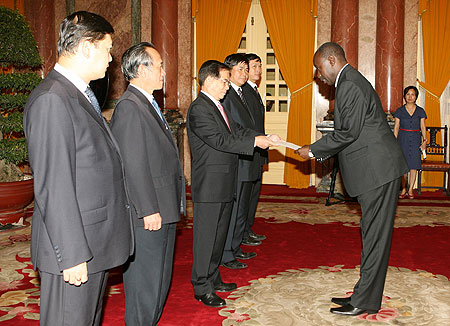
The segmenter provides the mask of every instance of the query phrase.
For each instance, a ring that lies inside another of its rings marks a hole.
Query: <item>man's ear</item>
[[[208,77],[204,80],[203,85],[209,85],[211,83],[212,79],[212,77],[210,76],[206,76]]]
[[[333,66],[334,66],[336,62],[336,58],[334,56],[330,55],[330,57],[329,55],[327,59],[332,67]]]
[[[84,39],[82,40],[81,40],[79,45],[78,46],[78,50],[85,58],[89,58],[91,55],[91,47],[95,45],[91,42],[85,39]]]
[[[146,75],[148,72],[150,68],[151,67],[148,67],[142,64],[140,64],[138,68],[138,76],[141,77],[146,77]]]

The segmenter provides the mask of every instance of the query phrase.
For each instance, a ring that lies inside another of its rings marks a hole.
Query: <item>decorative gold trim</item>
[[[424,88],[424,83],[417,79],[418,82],[420,87],[422,88],[428,93],[434,97],[439,101],[440,101],[440,96],[438,96],[429,90],[425,87]]]
[[[291,93],[291,97],[297,93],[313,84],[313,81],[311,81],[311,82],[299,88],[292,92]]]

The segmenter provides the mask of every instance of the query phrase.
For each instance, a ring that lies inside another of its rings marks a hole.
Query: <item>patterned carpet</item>
[[[446,277],[421,271],[412,271],[408,269],[389,267],[381,310],[376,314],[369,315],[365,314],[355,317],[337,316],[329,313],[329,307],[339,307],[330,303],[330,297],[348,296],[352,293],[345,293],[334,292],[338,283],[341,288],[352,288],[359,276],[359,269],[344,269],[340,266],[327,267],[322,266],[316,269],[289,270],[255,280],[250,281],[250,285],[241,287],[228,296],[227,308],[220,310],[219,314],[227,318],[222,325],[226,326],[249,325],[273,326],[282,325],[331,325],[336,326],[359,325],[366,325],[370,322],[377,322],[376,325],[450,325],[450,286],[449,281]]]
[[[188,215],[179,225],[174,271],[174,281],[160,326],[197,325],[223,325],[227,326],[250,325],[278,326],[291,325],[450,325],[450,253],[450,201],[445,198],[415,201],[405,200],[400,201],[395,222],[396,229],[411,230],[410,234],[424,234],[424,251],[420,253],[414,248],[401,248],[401,241],[391,258],[397,266],[404,266],[412,268],[389,267],[382,309],[378,314],[347,318],[330,314],[330,297],[351,295],[335,291],[351,289],[358,278],[358,268],[344,256],[330,258],[322,256],[331,249],[326,247],[328,238],[342,236],[340,246],[351,246],[353,260],[359,253],[354,236],[358,231],[355,227],[359,226],[360,210],[357,203],[351,202],[325,207],[325,197],[297,196],[287,195],[282,196],[262,195],[257,214],[258,228],[266,228],[271,251],[261,246],[253,250],[259,253],[257,259],[250,261],[249,269],[237,278],[239,288],[227,296],[227,307],[221,310],[206,308],[194,301],[191,295],[192,288],[189,283],[189,270],[191,262],[192,216],[192,202],[188,201]],[[39,278],[29,262],[30,228],[27,217],[25,225],[0,232],[0,322],[6,326],[38,325],[39,313]],[[103,326],[123,325],[124,301],[120,270],[113,270],[110,278]],[[308,253],[307,244],[312,243],[318,248],[317,253]],[[227,282],[231,274],[236,277],[236,271],[222,270]],[[400,235],[409,241],[416,239],[407,232]],[[179,298],[186,298],[186,290],[189,298],[181,308]],[[303,256],[304,260],[287,253],[291,251]],[[327,261],[330,267],[320,265],[317,261]],[[343,235],[345,229],[349,229],[352,236]],[[445,276],[431,273],[439,269]],[[336,245],[337,252],[343,249]],[[314,256],[322,255],[321,260]]]

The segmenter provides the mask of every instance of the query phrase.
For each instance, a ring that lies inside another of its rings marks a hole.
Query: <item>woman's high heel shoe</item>
[[[409,195],[407,191],[406,193],[402,194],[399,195],[399,198],[402,199],[407,198]]]

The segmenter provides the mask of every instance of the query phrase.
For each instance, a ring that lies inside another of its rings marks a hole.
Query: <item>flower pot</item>
[[[19,221],[24,215],[24,208],[32,202],[34,193],[33,188],[33,179],[29,180],[13,182],[0,182],[0,224],[3,225],[11,223],[15,223]]]

